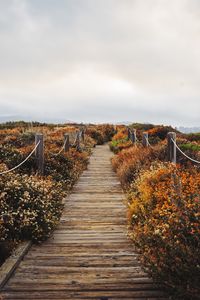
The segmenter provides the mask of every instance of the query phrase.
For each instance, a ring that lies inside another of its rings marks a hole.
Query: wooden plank
[[[20,244],[13,253],[5,262],[1,267],[0,270],[0,290],[5,285],[7,281],[11,276],[14,271],[20,263],[23,258],[30,248],[32,243],[27,241],[20,243]]]
[[[141,296],[139,298],[137,294],[134,290],[128,291],[122,291],[118,290],[120,291],[107,291],[102,293],[101,291],[92,291],[72,292],[70,291],[67,293],[60,291],[59,296],[56,291],[55,293],[54,291],[48,292],[32,292],[31,294],[27,292],[16,292],[4,293],[3,295],[3,299],[7,299],[11,300],[15,299],[16,300],[22,299],[20,300],[35,299],[41,300],[52,299],[62,300],[69,299],[77,299],[75,300],[82,299],[99,299],[103,300],[120,299],[145,300],[143,299],[147,299]],[[148,299],[155,300],[159,299],[158,298],[152,297]],[[159,300],[165,300],[168,298],[160,297]]]

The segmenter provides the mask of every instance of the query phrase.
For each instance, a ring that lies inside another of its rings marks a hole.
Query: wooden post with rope
[[[38,145],[35,151],[36,161],[38,172],[40,175],[44,175],[44,139],[43,134],[41,134],[37,133],[35,136],[35,145],[37,145],[38,143]]]
[[[148,137],[148,133],[144,132],[142,136],[142,143],[145,148],[149,147]]]
[[[64,134],[64,152],[68,152],[70,147],[69,140],[69,134]]]
[[[136,134],[136,129],[134,129],[130,131],[130,139],[135,146],[136,144],[137,139]]]
[[[172,163],[176,164],[176,146],[173,142],[173,141],[176,142],[176,133],[174,132],[170,132],[167,134],[168,148],[168,161],[172,162]]]
[[[76,147],[79,152],[80,149],[80,131],[78,131],[76,137]]]

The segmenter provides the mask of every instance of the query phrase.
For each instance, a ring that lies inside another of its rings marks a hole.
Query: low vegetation
[[[117,174],[127,194],[128,215],[129,225],[129,235],[139,252],[144,269],[153,277],[163,282],[173,289],[175,299],[198,299],[200,292],[199,285],[200,275],[200,179],[199,168],[190,162],[182,154],[178,153],[178,164],[176,165],[167,162],[166,144],[167,146],[166,135],[168,130],[175,131],[170,128],[162,126],[147,128],[140,123],[139,129],[137,145],[127,146],[128,141],[126,128],[120,128],[110,144],[111,150],[116,140],[124,141],[124,147],[122,142],[119,148],[113,150],[116,154],[112,160],[113,167]],[[197,159],[199,156],[199,149],[200,145],[196,138],[194,143],[190,141],[191,137],[178,132],[177,144],[190,156]],[[141,144],[141,138],[142,130],[148,131],[152,147],[144,148]]]

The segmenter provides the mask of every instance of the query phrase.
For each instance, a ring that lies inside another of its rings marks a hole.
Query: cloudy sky
[[[17,119],[53,121],[61,122],[66,120],[104,122],[136,121],[191,126],[200,126],[200,0],[194,0],[18,0],[0,0],[0,120]]]

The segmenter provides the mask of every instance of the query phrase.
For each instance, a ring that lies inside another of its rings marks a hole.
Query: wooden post
[[[44,175],[44,141],[43,134],[36,134],[35,139],[35,145],[37,145],[39,141],[40,142],[35,152],[36,157],[36,161],[38,170],[38,172],[40,175]]]
[[[80,131],[77,132],[76,141],[76,146],[77,150],[80,150]]]
[[[130,136],[131,132],[130,134],[130,128],[127,128],[128,132],[128,140],[130,140]]]
[[[136,144],[137,137],[136,136],[136,129],[132,129],[134,130],[130,131],[130,139],[134,145],[135,144]]]
[[[64,134],[64,152],[68,152],[70,147],[69,142],[69,134]]]
[[[174,140],[176,143],[176,133],[174,132],[169,132],[167,136],[168,144],[168,161],[173,162],[171,163],[176,163],[176,147],[172,140]]]
[[[142,142],[143,146],[147,148],[148,146],[149,148],[148,137],[148,133],[145,133],[144,131],[142,138]]]
[[[85,131],[84,127],[81,131],[82,142],[84,143],[85,139]]]

